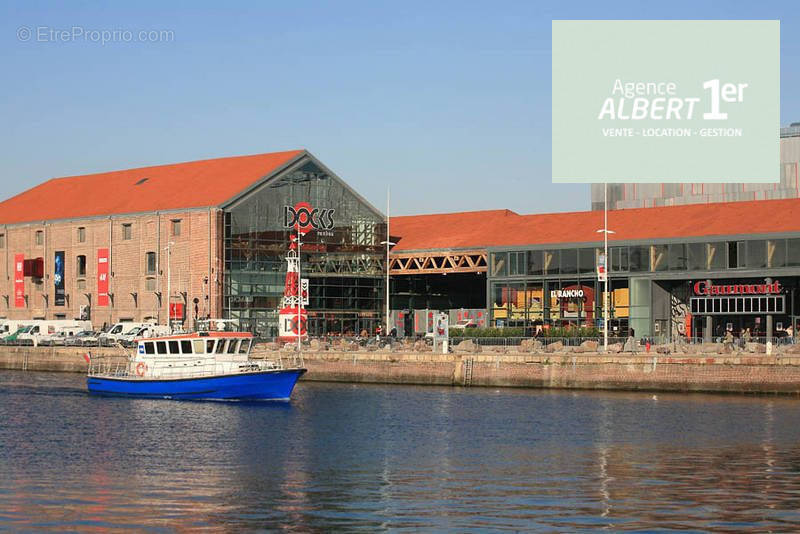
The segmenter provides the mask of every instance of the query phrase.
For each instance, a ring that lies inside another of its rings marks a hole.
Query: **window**
[[[557,251],[544,251],[544,267],[547,274],[559,274],[560,255],[560,251],[556,250]]]
[[[687,251],[686,253],[687,246],[684,244],[670,244],[668,247],[668,252],[669,270],[673,271],[686,270],[687,268]]]
[[[35,242],[37,246],[43,245],[44,239],[43,231],[39,230],[35,232]]]
[[[236,349],[237,347],[237,340],[231,338],[228,342],[227,353],[230,354],[234,354],[238,351]]]
[[[578,254],[578,271],[583,274],[596,272],[596,265],[598,253],[602,253],[602,250],[590,249],[579,249]]]
[[[240,354],[247,354],[249,351],[251,340],[249,339],[243,339],[240,344],[239,353]]]
[[[650,256],[651,271],[663,271],[667,270],[668,264],[668,247],[665,245],[653,245],[650,250],[651,258]]]
[[[746,264],[748,268],[765,268],[767,263],[767,250],[766,241],[763,240],[747,241],[747,259]]]
[[[220,339],[217,344],[216,351],[217,354],[220,354],[224,353],[225,340],[224,339]]]
[[[207,346],[206,349],[206,353],[210,354],[214,353],[214,346],[215,340],[207,340],[206,342]]]
[[[787,266],[800,266],[800,239],[796,238],[792,239],[787,239]]]
[[[786,240],[782,239],[772,240],[767,242],[767,253],[768,267],[773,268],[786,266],[787,246]]]
[[[492,253],[491,256],[491,276],[506,276],[507,270],[507,253]]]
[[[745,266],[745,251],[744,247],[745,245],[743,241],[737,241],[733,242],[728,242],[728,268],[733,269],[740,268]]]
[[[194,353],[197,354],[204,354],[204,348],[205,344],[204,340],[195,340],[193,341],[194,349]]]
[[[160,354],[167,354],[167,346],[165,341],[157,341],[156,344],[157,353]]]
[[[132,224],[130,223],[126,223],[122,224],[122,239],[124,240],[128,240],[132,239]]]
[[[577,266],[578,260],[577,256],[578,252],[577,249],[566,249],[561,251],[561,256],[560,269],[561,274],[573,274],[577,273]]]
[[[77,242],[82,243],[86,241],[86,231],[85,227],[79,227],[77,230]]]
[[[192,345],[191,340],[181,340],[180,342],[181,348],[181,352],[184,354],[192,354]]]
[[[5,234],[0,234],[0,248],[5,248]]]
[[[145,281],[145,290],[150,291],[155,291],[156,289],[156,279],[152,277],[148,277]]]
[[[76,285],[77,289],[86,289],[86,280],[84,279],[78,279]]]
[[[78,255],[77,258],[76,271],[78,277],[86,277],[86,255]]]
[[[610,250],[611,260],[611,265],[610,270],[613,272],[625,272],[629,270],[628,253],[628,247],[615,247]]]
[[[688,270],[705,270],[705,243],[690,243],[687,245],[688,257]]]
[[[171,235],[174,236],[180,236],[181,234],[181,219],[174,219],[172,220],[171,221]]]
[[[154,343],[152,342],[145,342],[144,345],[146,354],[155,354],[155,350]]]
[[[724,270],[726,264],[725,251],[726,243],[708,243],[707,247],[706,266],[708,270]]]
[[[509,252],[509,275],[518,275],[525,274],[527,261],[526,256],[526,252]]]
[[[157,266],[157,260],[155,252],[146,252],[146,274],[156,274]]]
[[[535,250],[528,253],[528,275],[543,275],[543,251],[539,250]]]
[[[170,355],[171,354],[179,354],[179,344],[177,340],[171,340],[168,342],[169,348]]]
[[[631,272],[640,272],[649,271],[649,255],[650,251],[648,246],[631,246],[629,253],[629,264]]]

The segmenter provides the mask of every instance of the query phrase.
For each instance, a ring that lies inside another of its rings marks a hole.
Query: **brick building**
[[[305,202],[330,213],[328,228],[313,229],[303,240],[307,243],[301,258],[311,281],[310,332],[317,333],[371,326],[380,316],[384,262],[380,241],[385,239],[385,218],[308,152],[294,151],[200,161],[53,179],[0,203],[0,317],[12,319],[51,319],[88,317],[96,327],[122,320],[167,322],[167,316],[187,327],[199,316],[240,318],[244,327],[264,335],[274,335],[285,274],[284,256],[290,244],[291,228],[285,221],[286,209]]]

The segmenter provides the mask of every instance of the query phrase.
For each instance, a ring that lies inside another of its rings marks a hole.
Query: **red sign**
[[[109,301],[108,291],[109,287],[109,256],[107,248],[100,248],[97,252],[97,289],[98,293],[97,302],[97,306],[109,306]]]
[[[21,307],[25,307],[24,288],[24,254],[15,254],[15,265],[14,270],[15,274],[14,279],[14,292],[15,300],[14,298],[15,307],[19,308]]]
[[[169,304],[169,315],[170,319],[182,320],[184,316],[184,303],[176,303],[174,302]]]
[[[782,289],[780,282],[776,281],[771,283],[753,284],[740,284],[718,285],[705,281],[699,281],[694,284],[693,290],[695,295],[702,296],[715,296],[738,295],[761,294],[777,294],[781,293]]]

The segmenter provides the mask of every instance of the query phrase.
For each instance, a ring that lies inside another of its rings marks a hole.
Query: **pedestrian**
[[[741,338],[742,348],[746,349],[751,340],[751,333],[749,327],[746,327],[744,331],[742,333]]]
[[[723,342],[723,347],[726,352],[732,352],[733,348],[734,340],[733,334],[731,330],[726,330]]]
[[[394,339],[398,338],[397,337],[397,329],[394,325],[390,331],[390,336]]]

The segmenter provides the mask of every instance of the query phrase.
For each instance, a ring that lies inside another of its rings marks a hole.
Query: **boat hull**
[[[88,390],[91,394],[148,398],[227,400],[277,400],[288,401],[295,385],[300,376],[305,373],[306,369],[285,369],[180,379],[160,379],[120,378],[101,376],[88,376],[87,381]]]

